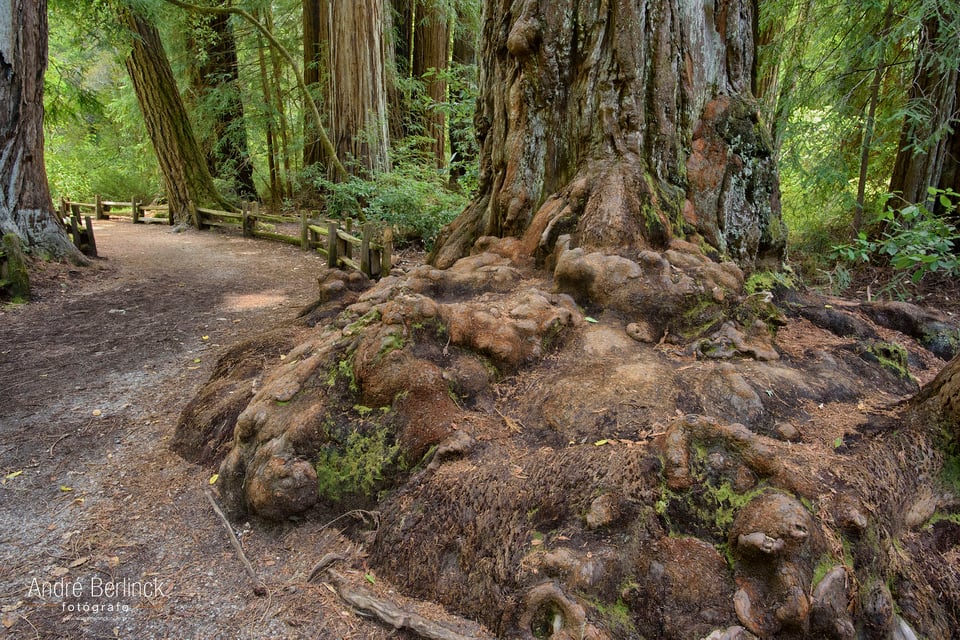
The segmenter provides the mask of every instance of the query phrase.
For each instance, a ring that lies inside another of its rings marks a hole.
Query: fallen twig
[[[254,584],[254,593],[259,596],[265,596],[267,592],[266,586],[258,577],[252,565],[247,558],[243,549],[233,530],[232,526],[216,502],[210,491],[205,489],[204,493],[216,514],[218,515],[228,534],[230,540],[244,568]]]
[[[339,595],[344,601],[355,609],[373,616],[395,629],[407,629],[428,640],[487,640],[491,637],[487,635],[465,635],[450,629],[434,621],[400,607],[394,602],[375,596],[364,588],[351,585],[344,577],[333,570],[328,568],[327,575]],[[474,624],[463,620],[464,625]]]
[[[74,434],[68,432],[60,436],[51,446],[48,450],[49,457],[53,458],[53,451],[56,445],[60,443],[63,440],[69,437]]]

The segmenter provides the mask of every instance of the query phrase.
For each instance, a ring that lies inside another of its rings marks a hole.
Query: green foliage
[[[354,176],[345,182],[336,183],[321,177],[317,179],[316,186],[326,193],[327,214],[336,217],[380,220],[395,227],[403,239],[410,242],[419,240],[429,248],[442,226],[458,215],[468,201],[466,195],[448,189],[443,175],[423,164],[409,162],[396,165],[392,171],[376,174],[368,179]]]
[[[399,447],[393,440],[387,428],[376,425],[366,425],[370,428],[365,432],[358,430],[351,432],[342,446],[331,446],[321,451],[316,466],[318,481],[318,490],[322,496],[334,501],[339,501],[350,495],[372,496],[373,492],[381,485],[389,468],[396,463]]]
[[[157,164],[146,134],[133,91],[116,48],[104,34],[94,35],[95,27],[105,20],[107,10],[95,3],[89,6],[69,6],[64,2],[57,2],[64,10],[58,12],[51,10],[49,38],[50,63],[45,79],[44,107],[45,161],[53,198],[67,197],[74,200],[89,201],[95,195],[102,195],[105,199],[128,200],[133,196],[150,200],[163,189]]]
[[[960,236],[955,226],[946,220],[956,209],[955,201],[959,195],[953,191],[930,188],[929,194],[943,212],[942,216],[932,213],[925,204],[909,205],[897,211],[888,208],[877,222],[885,228],[879,238],[872,238],[865,232],[860,232],[852,242],[833,246],[831,257],[847,264],[870,263],[887,264],[899,273],[894,284],[899,284],[907,278],[914,283],[920,282],[928,273],[942,273],[952,277],[960,276],[960,259],[955,255],[956,243]]]
[[[904,126],[917,133],[931,129],[916,124],[930,121],[930,105],[922,99],[909,99],[921,56],[926,54],[917,49],[917,34],[930,32],[930,19],[939,22],[936,68],[945,72],[960,65],[960,49],[944,40],[955,39],[959,13],[953,3],[939,3],[928,0],[868,0],[861,2],[812,3],[798,0],[773,0],[760,4],[759,86],[767,91],[758,93],[775,138],[779,161],[784,219],[791,230],[791,251],[809,257],[826,256],[830,247],[848,234],[856,205],[863,142],[869,141],[863,219],[882,216],[893,167]],[[948,131],[939,129],[906,147],[922,150]],[[875,117],[867,118],[875,86],[878,90]],[[879,71],[881,83],[874,85]]]

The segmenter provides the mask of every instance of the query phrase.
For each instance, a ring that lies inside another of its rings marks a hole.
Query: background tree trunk
[[[57,258],[68,258],[76,262],[86,261],[68,238],[53,207],[44,162],[43,105],[43,78],[47,65],[47,0],[34,0],[26,2],[6,2],[0,10],[0,185],[0,235],[14,233],[37,254]]]
[[[213,174],[232,183],[235,194],[244,199],[256,198],[257,194],[253,178],[253,166],[250,159],[243,105],[238,84],[239,70],[236,43],[228,14],[200,16],[200,21],[208,27],[212,34],[205,42],[206,46],[203,51],[196,51],[200,45],[194,40],[191,45],[201,63],[193,69],[191,84],[204,116],[210,123],[207,134],[201,142],[207,158],[208,167]],[[204,99],[214,93],[218,94],[204,105]]]
[[[283,69],[279,54],[275,47],[269,47],[269,55],[272,67],[272,86],[274,94],[274,110],[277,114],[279,139],[280,147],[279,152],[283,163],[284,175],[282,183],[285,197],[293,197],[293,171],[290,148],[290,128],[286,114],[287,110],[283,92]],[[271,33],[275,32],[272,8],[268,5],[264,12],[264,22],[266,27]]]
[[[412,74],[423,82],[427,96],[434,105],[445,103],[447,98],[447,84],[442,74],[446,71],[450,52],[450,19],[445,5],[435,0],[426,0],[418,3],[414,34],[413,63]],[[429,137],[433,142],[430,149],[435,159],[437,168],[446,167],[446,117],[443,109],[432,106],[425,110],[422,135]]]
[[[724,0],[707,5],[695,0],[614,1],[607,3],[579,3],[568,0],[539,5],[505,0],[486,0],[477,131],[481,146],[479,194],[466,210],[441,234],[430,260],[443,267],[467,253],[478,236],[520,236],[529,253],[549,254],[560,233],[571,233],[578,246],[628,255],[643,247],[664,247],[672,237],[686,237],[745,266],[778,263],[785,245],[785,230],[779,215],[778,179],[767,136],[758,123],[756,102],[751,96],[756,6],[750,0]]]
[[[304,64],[304,80],[316,99],[320,99],[321,75],[322,71],[321,13],[320,0],[303,0],[302,7]],[[324,159],[321,145],[317,137],[316,128],[310,113],[305,108],[304,113],[304,138],[303,163],[305,167],[319,163]]]
[[[370,171],[384,171],[389,169],[389,142],[385,61],[386,57],[384,31],[385,20],[383,0],[359,0],[347,3],[325,0],[322,4],[322,40],[329,43],[328,60],[326,67],[329,71],[326,92],[326,103],[330,118],[330,137],[338,154],[351,173]],[[331,172],[331,179],[337,177]]]
[[[391,0],[390,21],[390,35],[392,39],[388,44],[387,52],[389,132],[392,140],[399,140],[410,135],[411,107],[411,97],[408,84],[402,81],[409,79],[412,63],[411,59],[413,42],[413,0]]]
[[[178,222],[190,224],[189,202],[198,206],[215,204],[227,208],[232,208],[216,191],[205,157],[197,142],[157,29],[141,17],[127,10],[122,10],[122,19],[133,35],[131,51],[126,60],[126,66],[134,87],[147,130],[150,136],[164,179],[170,214]]]
[[[279,208],[284,196],[282,182],[279,173],[279,165],[275,139],[275,121],[272,103],[272,97],[273,93],[270,89],[270,83],[267,70],[265,44],[262,35],[257,32],[257,49],[259,69],[259,75],[263,100],[262,114],[265,121],[265,131],[270,189],[270,201],[275,210]]]
[[[922,21],[918,58],[910,95],[910,107],[905,117],[890,187],[904,205],[930,201],[931,211],[940,206],[929,197],[927,188],[951,189],[960,193],[960,70],[955,66],[945,67],[941,61],[944,52],[956,48],[955,31],[947,27],[945,16],[935,14]]]
[[[476,152],[473,127],[469,121],[452,117],[449,123],[449,136],[451,155],[449,186],[453,189],[459,189],[458,181],[464,174],[464,167],[475,159]],[[476,54],[476,38],[474,33],[458,25],[453,42],[452,60],[456,67],[456,71],[462,84],[460,88],[450,91],[450,103],[461,104],[468,100],[466,86],[469,81],[465,74],[470,72],[475,76]]]

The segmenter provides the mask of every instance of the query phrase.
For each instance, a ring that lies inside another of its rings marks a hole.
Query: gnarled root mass
[[[423,265],[370,286],[328,273],[321,284],[324,295],[301,322],[322,322],[313,329],[291,326],[297,344],[276,355],[256,341],[242,347],[245,365],[227,356],[201,397],[215,401],[190,404],[176,441],[199,459],[222,460],[218,490],[228,511],[279,519],[306,512],[320,501],[328,506],[378,502],[379,526],[367,549],[379,575],[406,593],[443,604],[504,636],[535,638],[828,638],[949,637],[960,624],[960,504],[956,495],[956,361],[911,404],[904,402],[943,365],[919,341],[890,327],[892,314],[831,303],[829,318],[813,309],[824,304],[793,298],[776,308],[772,293],[745,294],[739,268],[707,259],[694,246],[674,240],[665,251],[610,256],[558,244],[551,275],[536,269],[520,241],[483,238],[471,254],[444,271]],[[217,404],[222,390],[238,400]]]

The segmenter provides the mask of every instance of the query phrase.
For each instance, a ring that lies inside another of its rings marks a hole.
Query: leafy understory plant
[[[956,254],[960,234],[955,225],[948,221],[956,210],[960,195],[950,189],[945,190],[929,187],[930,202],[938,204],[941,211],[934,213],[923,203],[910,205],[898,210],[887,208],[876,222],[885,228],[879,238],[873,238],[862,230],[852,242],[832,246],[831,258],[849,264],[880,262],[887,263],[900,274],[893,285],[899,284],[906,278],[917,284],[929,273],[940,273],[950,276],[960,275],[960,259]]]

